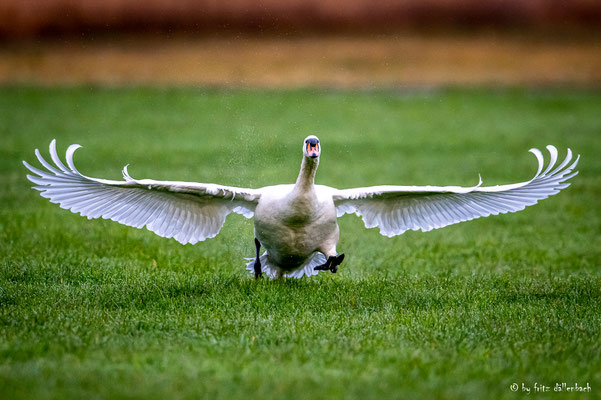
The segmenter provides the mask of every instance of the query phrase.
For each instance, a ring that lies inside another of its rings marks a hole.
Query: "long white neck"
[[[312,158],[303,156],[301,167],[295,186],[294,190],[302,192],[310,192],[314,190],[314,180],[317,169],[319,162],[319,158]]]

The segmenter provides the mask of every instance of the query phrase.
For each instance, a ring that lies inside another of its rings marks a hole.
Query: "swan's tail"
[[[322,265],[326,262],[326,258],[324,254],[317,252],[310,256],[304,264],[296,270],[290,271],[280,270],[278,267],[270,265],[267,258],[267,251],[260,258],[262,269],[262,273],[272,279],[276,278],[281,271],[281,276],[299,279],[306,275],[311,276],[318,274],[320,271],[313,270],[317,266]],[[247,270],[254,274],[254,268],[255,258],[246,258],[247,262],[246,267]]]

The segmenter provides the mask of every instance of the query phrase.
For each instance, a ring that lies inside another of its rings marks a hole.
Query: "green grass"
[[[1,87],[0,92],[0,202],[0,399],[129,398],[218,398],[305,399],[328,398],[524,398],[526,394],[510,392],[511,383],[590,383],[592,394],[551,393],[550,398],[601,398],[601,386],[601,93],[584,91],[456,90],[411,93],[375,92],[250,91]],[[474,185],[480,172],[487,185],[527,180],[536,170],[536,160],[526,150],[552,143],[564,152],[568,146],[581,155],[580,173],[566,191],[522,212],[467,222],[428,233],[412,232],[388,240],[353,216],[342,217],[339,250],[348,255],[338,274],[323,274],[311,279],[255,282],[244,269],[242,259],[253,254],[252,222],[232,214],[218,237],[191,247],[104,220],[89,221],[55,206],[30,189],[21,160],[34,161],[33,148],[45,149],[53,137],[63,151],[73,142],[85,145],[76,155],[76,165],[87,175],[117,179],[126,162],[133,177],[200,181],[253,187],[294,181],[298,171],[302,139],[309,134],[318,134],[324,147],[317,182],[338,187],[390,184]]]

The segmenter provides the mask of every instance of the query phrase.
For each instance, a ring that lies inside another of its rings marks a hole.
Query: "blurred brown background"
[[[517,29],[549,29],[598,28],[601,23],[601,1],[597,0],[382,0],[378,1],[362,0],[226,0],[152,0],[138,1],[116,0],[3,0],[0,4],[0,32],[4,37],[27,36],[55,33],[78,33],[83,32],[181,30],[200,32],[231,31],[321,32],[328,31],[359,32],[372,31],[394,31],[400,28],[440,28],[507,27]]]
[[[136,1],[116,0],[3,0],[0,4],[0,83],[69,84],[140,84],[293,87],[306,86],[363,87],[462,85],[573,85],[597,87],[601,85],[601,1],[597,0],[365,0],[262,0],[181,0],[177,1],[157,0]]]

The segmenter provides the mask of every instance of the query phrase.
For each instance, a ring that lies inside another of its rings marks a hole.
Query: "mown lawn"
[[[0,202],[0,399],[129,398],[381,399],[386,398],[525,398],[525,393],[510,391],[510,384],[590,384],[593,393],[550,393],[549,398],[600,398],[601,390],[601,93],[584,91],[458,90],[399,92],[230,91],[185,89],[0,88]],[[243,269],[243,258],[254,254],[252,222],[232,214],[218,237],[191,247],[104,220],[89,221],[55,206],[30,189],[21,160],[33,161],[36,146],[44,152],[53,137],[62,151],[73,142],[85,146],[75,155],[78,168],[87,175],[117,179],[126,162],[133,177],[201,181],[253,187],[294,181],[298,171],[302,138],[309,134],[319,135],[324,148],[317,182],[338,187],[390,184],[474,185],[480,172],[487,185],[527,180],[536,170],[536,160],[526,150],[552,143],[563,153],[568,146],[581,155],[580,174],[566,191],[520,213],[475,220],[428,233],[412,232],[388,240],[353,216],[342,217],[340,249],[347,257],[339,272],[302,280],[256,281]]]

